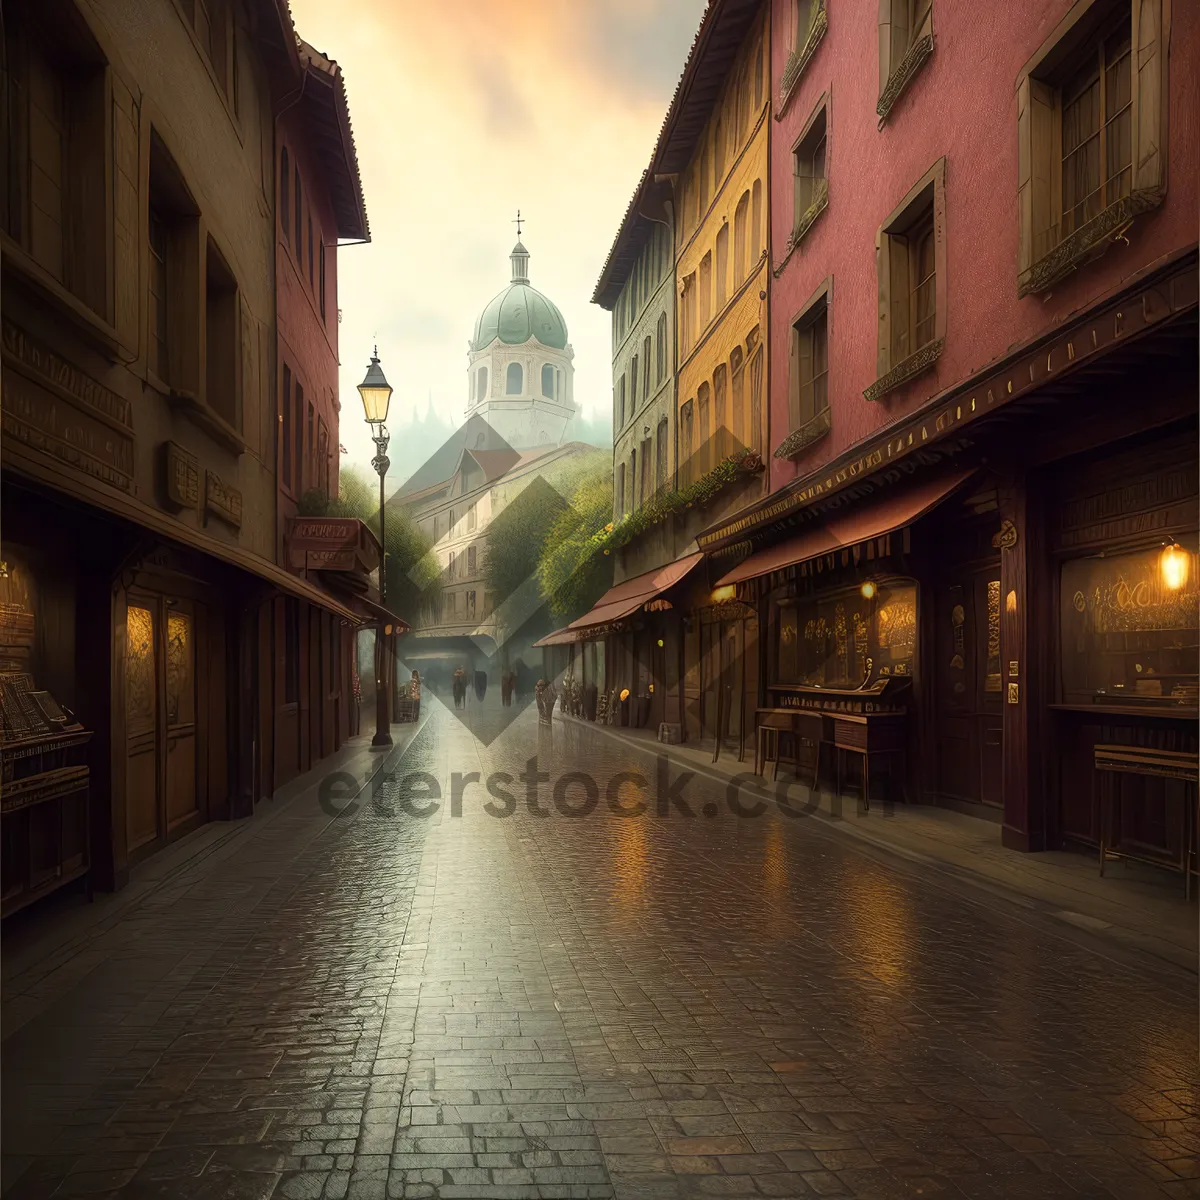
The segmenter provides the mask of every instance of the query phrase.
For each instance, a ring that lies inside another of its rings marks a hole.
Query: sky
[[[384,372],[394,389],[388,426],[397,439],[414,412],[424,413],[428,404],[457,426],[465,419],[468,341],[480,310],[510,279],[509,253],[516,239],[515,213],[521,209],[532,284],[561,308],[575,355],[575,397],[587,415],[611,414],[611,316],[590,299],[635,184],[645,169],[705,6],[705,0],[438,0],[290,0],[297,33],[343,69],[372,239],[371,243],[339,251],[339,289],[343,466],[368,464],[373,453],[357,392],[376,339]]]

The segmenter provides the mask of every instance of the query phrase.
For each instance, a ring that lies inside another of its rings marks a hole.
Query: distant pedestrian
[[[453,677],[453,692],[455,708],[457,709],[465,707],[467,678],[466,673],[461,665],[455,669]]]
[[[482,703],[486,694],[487,680],[487,673],[483,671],[475,671],[474,678],[475,693],[478,701]]]
[[[419,720],[419,716],[421,697],[421,680],[418,672],[415,668],[412,672],[410,687],[410,694],[413,704],[413,719],[414,723]]]

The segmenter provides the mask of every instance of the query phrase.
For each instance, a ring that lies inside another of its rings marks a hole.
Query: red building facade
[[[275,148],[276,190],[277,402],[275,448],[278,486],[277,535],[280,559],[287,557],[293,570],[309,573],[290,543],[300,511],[338,494],[339,429],[337,252],[340,242],[365,242],[369,234],[343,79],[338,65],[301,40],[299,54],[302,76],[299,88],[278,116]],[[273,680],[274,759],[269,772],[275,785],[282,784],[337,748],[356,727],[353,707],[354,627],[319,609],[279,599],[274,605],[272,632],[263,641],[275,648],[268,669]],[[336,585],[337,574],[315,571],[314,575]]]
[[[1050,0],[977,12],[932,0],[887,0],[872,10],[820,0],[776,0],[772,7],[770,496],[702,533],[699,547],[726,569],[714,581],[757,609],[764,640],[761,718],[783,730],[783,746],[817,778],[836,760],[866,801],[880,791],[993,818],[1005,844],[1018,849],[1112,846],[1181,867],[1187,860],[1186,788],[1175,779],[1138,777],[1102,801],[1101,762],[1113,744],[1163,759],[1195,753],[1200,594],[1197,590],[1196,320],[1197,96],[1200,14],[1170,0]]]

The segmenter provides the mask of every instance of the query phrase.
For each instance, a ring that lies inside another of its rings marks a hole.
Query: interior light
[[[876,585],[873,581],[869,580],[861,584],[861,593],[864,598],[869,600],[875,597],[877,590]]]
[[[1163,582],[1166,588],[1172,591],[1179,591],[1187,584],[1190,572],[1190,555],[1176,542],[1164,548],[1160,557],[1160,570]]]
[[[711,597],[713,604],[718,604],[736,599],[736,585],[726,585],[712,590]]]

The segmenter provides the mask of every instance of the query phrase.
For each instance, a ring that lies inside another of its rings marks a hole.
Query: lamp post
[[[385,424],[392,390],[382,371],[376,346],[363,382],[358,387],[377,452],[371,463],[380,480],[380,536],[381,552],[380,575],[380,600],[382,605],[386,600],[385,482],[386,473],[390,464],[386,453],[389,437]],[[389,692],[391,656],[390,636],[392,627],[381,622],[378,628],[376,643],[376,704],[377,730],[372,742],[375,747],[391,746]]]

